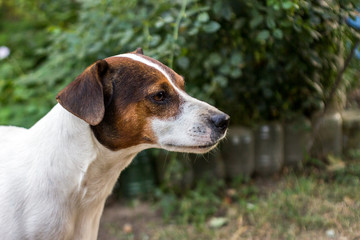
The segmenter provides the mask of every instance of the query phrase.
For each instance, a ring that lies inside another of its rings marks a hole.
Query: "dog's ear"
[[[143,50],[142,48],[137,48],[133,53],[144,55]]]
[[[93,126],[97,125],[101,122],[103,118],[105,113],[104,92],[104,88],[108,91],[106,92],[112,91],[112,86],[103,85],[103,79],[109,67],[107,62],[104,60],[99,60],[89,67],[72,82],[59,93],[56,98],[59,103],[67,110],[88,123]]]

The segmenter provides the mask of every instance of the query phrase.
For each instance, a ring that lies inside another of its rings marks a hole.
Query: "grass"
[[[117,239],[190,239],[227,239],[231,240],[244,239],[354,239],[360,236],[360,184],[360,163],[356,161],[346,163],[344,168],[333,171],[320,170],[314,166],[304,171],[285,173],[280,176],[269,179],[254,179],[244,183],[240,181],[236,184],[230,185],[210,183],[206,184],[202,183],[195,190],[191,191],[181,198],[171,198],[169,213],[163,206],[162,200],[155,203],[166,215],[164,222],[158,214],[159,221],[151,226],[151,230],[125,237],[118,227]],[[227,224],[213,228],[208,225],[213,217],[223,217],[227,219]],[[116,232],[116,226],[111,230]],[[167,202],[165,194],[163,200]],[[151,210],[156,214],[157,210]]]
[[[334,230],[338,235],[338,237],[343,236],[353,238],[360,235],[360,206],[356,199],[360,199],[360,193],[357,189],[359,185],[360,170],[357,165],[351,164],[340,171],[331,173],[313,171],[309,173],[293,173],[285,176],[280,181],[276,183],[275,189],[269,190],[263,190],[265,195],[256,199],[252,203],[252,209],[241,207],[238,208],[240,215],[244,216],[248,225],[251,229],[245,236],[249,237],[254,236],[275,239],[300,239],[300,236],[306,235],[311,232],[315,232],[320,235],[328,230]]]

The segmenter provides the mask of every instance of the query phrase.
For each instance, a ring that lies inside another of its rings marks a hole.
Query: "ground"
[[[177,240],[184,239],[189,240],[212,239],[216,240],[261,239],[320,239],[353,240],[360,239],[360,193],[359,189],[360,177],[360,163],[353,161],[335,170],[328,167],[326,171],[315,169],[310,171],[290,172],[285,171],[281,175],[268,178],[254,178],[249,182],[240,184],[236,186],[226,186],[221,197],[222,201],[218,204],[219,210],[214,215],[208,217],[203,223],[178,223],[179,215],[173,215],[165,221],[161,212],[158,201],[122,200],[108,203],[102,218],[99,235],[99,240],[118,240],[122,239],[147,240]],[[197,208],[202,206],[191,206]]]

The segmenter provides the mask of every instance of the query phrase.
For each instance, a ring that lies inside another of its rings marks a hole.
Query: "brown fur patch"
[[[104,93],[111,90],[107,87],[104,92],[102,80],[108,68],[108,63],[104,60],[100,60],[90,66],[72,82],[56,96],[57,100],[65,109],[82,119],[91,125],[97,125],[102,119],[104,115],[105,110],[104,103]]]
[[[171,78],[170,81],[172,81],[175,85],[176,86],[180,89],[184,91],[185,91],[185,83],[183,77],[179,75],[174,71],[170,68],[158,61],[152,58],[145,56],[141,56],[145,59],[160,66],[169,76]]]
[[[163,74],[154,68],[142,63],[128,58],[116,57],[112,57],[105,60],[109,63],[109,70],[105,77],[108,78],[102,82],[112,82],[113,88],[113,92],[111,101],[106,108],[103,120],[97,125],[91,127],[98,141],[110,149],[116,150],[133,146],[143,143],[156,143],[156,138],[152,130],[150,123],[152,118],[170,118],[175,116],[179,113],[180,99],[178,94]],[[159,103],[153,100],[152,96],[160,91],[166,92],[166,101]]]

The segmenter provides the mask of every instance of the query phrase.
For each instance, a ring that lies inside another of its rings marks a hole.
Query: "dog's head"
[[[191,97],[185,93],[184,79],[168,67],[153,59],[143,55],[142,50],[138,49],[134,52],[107,58],[96,62],[90,66],[61,92],[57,96],[58,102],[67,110],[88,123],[100,143],[112,150],[117,150],[142,144],[149,146],[162,148],[167,150],[184,152],[203,153],[209,151],[224,137],[229,121],[229,116],[206,103]]]

